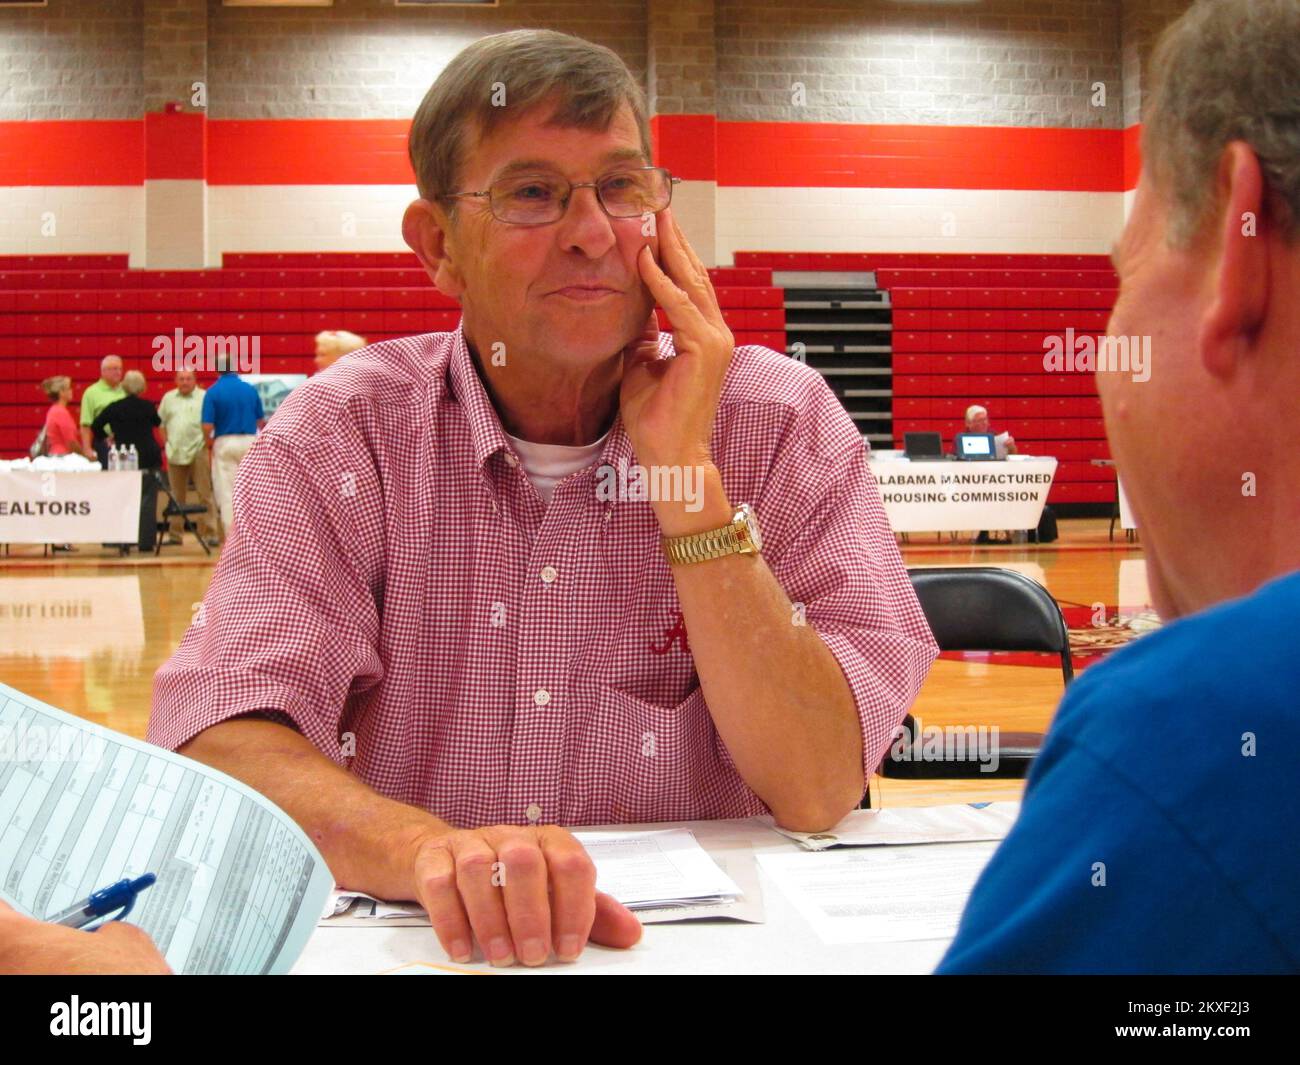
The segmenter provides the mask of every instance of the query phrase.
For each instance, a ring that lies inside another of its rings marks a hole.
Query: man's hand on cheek
[[[641,337],[624,350],[624,373],[619,404],[639,462],[644,465],[685,466],[711,463],[710,441],[723,381],[733,352],[734,339],[723,318],[708,273],[672,217],[670,208],[660,212],[658,230],[661,267],[648,244],[639,252],[637,263],[644,283],[669,320],[677,358],[658,360],[658,327],[652,314]]]
[[[487,960],[496,965],[541,965],[553,954],[562,961],[574,961],[589,941],[625,949],[640,940],[641,926],[633,914],[611,897],[595,890],[595,867],[584,848],[567,830],[554,826],[499,826],[435,834],[418,843],[414,863],[416,898],[426,909],[438,940],[452,961],[468,962],[472,956],[472,942],[477,939]]]

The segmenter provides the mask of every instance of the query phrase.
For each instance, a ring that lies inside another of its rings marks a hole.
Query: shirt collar
[[[498,414],[482,382],[464,336],[462,319],[453,334],[453,345],[448,368],[451,391],[464,411],[469,427],[476,463],[481,470],[496,451],[513,451]],[[630,439],[625,431],[620,411],[616,416],[601,453],[600,465],[608,464],[616,467],[633,463],[633,451]]]

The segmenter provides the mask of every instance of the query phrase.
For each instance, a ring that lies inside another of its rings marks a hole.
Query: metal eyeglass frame
[[[661,210],[671,205],[673,187],[681,183],[683,179],[674,175],[665,167],[647,166],[627,168],[611,171],[594,182],[571,183],[564,179],[569,188],[568,194],[561,199],[562,208],[560,215],[555,219],[539,222],[519,222],[501,218],[494,209],[491,198],[491,186],[488,190],[444,194],[445,199],[456,199],[468,197],[487,197],[488,206],[493,218],[503,224],[528,227],[554,224],[562,220],[566,213],[574,191],[580,188],[591,187],[595,193],[598,203],[609,218],[640,218],[645,212],[628,215],[616,215],[611,212],[600,195],[599,182],[621,173],[651,170],[660,171],[668,176],[668,201]]]

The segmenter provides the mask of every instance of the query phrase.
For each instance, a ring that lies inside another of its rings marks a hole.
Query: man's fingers
[[[513,940],[515,956],[525,965],[542,965],[551,953],[551,904],[548,898],[548,876],[547,859],[536,843],[525,838],[518,838],[499,845],[491,882],[503,894],[507,920]]]
[[[496,966],[513,964],[515,952],[501,888],[492,882],[498,870],[496,850],[481,836],[470,832],[452,837],[452,847],[455,861],[456,883],[471,926],[489,961]]]
[[[443,949],[452,960],[464,963],[472,960],[472,931],[458,891],[453,856],[448,848],[440,846],[426,849],[417,860],[416,877],[418,900],[428,913],[432,927]]]
[[[638,264],[642,278],[658,305],[664,309],[674,329],[680,329],[693,321],[703,325],[703,315],[689,295],[676,285],[655,261],[647,246],[643,246],[644,250],[638,253]]]
[[[588,941],[596,914],[596,871],[590,856],[572,835],[561,829],[545,830],[540,841],[546,860],[550,879],[553,935],[556,955],[562,961],[575,961]]]
[[[641,939],[642,927],[635,915],[611,896],[602,892],[595,892],[595,918],[590,935],[590,941],[604,945],[619,948],[628,948],[634,945]]]

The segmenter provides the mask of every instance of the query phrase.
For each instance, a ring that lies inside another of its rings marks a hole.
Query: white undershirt
[[[549,504],[556,484],[561,480],[590,466],[598,457],[609,434],[608,432],[589,445],[571,446],[534,443],[506,434],[517,452],[525,473],[545,502]]]

